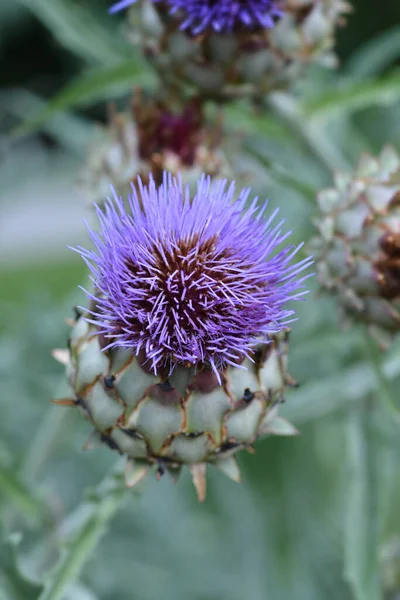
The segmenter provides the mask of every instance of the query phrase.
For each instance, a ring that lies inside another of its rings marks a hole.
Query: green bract
[[[293,381],[287,373],[288,330],[272,338],[270,343],[261,345],[254,354],[254,363],[246,358],[239,367],[230,367],[222,375],[221,385],[213,371],[204,368],[196,372],[192,367],[178,366],[168,378],[153,375],[140,358],[122,348],[101,350],[101,336],[93,335],[95,328],[80,317],[74,325],[70,336],[68,356],[60,351],[55,351],[55,356],[67,363],[68,379],[76,397],[58,403],[78,405],[85,416],[96,428],[95,438],[127,457],[126,481],[128,485],[134,485],[144,477],[153,464],[159,476],[167,471],[176,476],[184,464],[189,465],[200,501],[205,498],[205,472],[207,464],[213,464],[237,482],[241,477],[234,455],[240,449],[250,449],[257,438],[268,434],[289,435],[296,433],[294,427],[278,415],[278,405],[283,399],[285,385],[293,385]]]

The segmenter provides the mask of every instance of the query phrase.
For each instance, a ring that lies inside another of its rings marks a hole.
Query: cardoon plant
[[[16,167],[2,187],[6,202],[0,202],[0,212],[6,219],[0,246],[7,249],[15,230],[46,244],[68,225],[64,241],[75,248],[49,272],[48,287],[57,292],[81,294],[53,310],[42,295],[30,311],[9,276],[9,262],[31,254],[19,238],[2,274],[2,314],[11,314],[0,337],[3,401],[0,424],[0,597],[15,600],[64,600],[142,598],[149,600],[254,599],[394,600],[399,591],[398,558],[400,514],[398,510],[399,340],[392,340],[400,328],[400,157],[391,146],[376,158],[366,154],[354,169],[362,150],[398,143],[399,75],[388,68],[398,49],[395,28],[347,57],[345,48],[361,38],[357,29],[340,49],[346,68],[336,73],[307,65],[334,66],[333,42],[350,6],[343,0],[127,0],[115,3],[108,19],[102,2],[31,2],[28,9],[51,30],[51,37],[75,52],[71,67],[84,73],[47,104],[36,93],[58,87],[65,73],[36,80],[26,91],[14,82],[25,62],[12,64],[12,87],[1,94],[2,134],[20,118],[24,132],[54,115],[43,136],[30,138],[28,146],[47,158],[33,163],[46,166],[69,152],[75,169],[87,139],[90,147],[78,185],[92,202],[86,243],[72,197],[63,202],[63,183],[56,172],[54,194],[42,207],[43,189],[29,195],[30,206],[11,219],[15,196],[9,192],[16,173],[30,177],[20,145],[5,143],[8,164],[16,152]],[[319,285],[334,298],[315,296],[303,305],[312,263],[296,240],[311,238]],[[255,190],[264,190],[293,225],[295,242],[276,212],[241,188],[243,179]],[[89,138],[100,101],[115,96],[108,125],[101,126],[98,140]],[[47,271],[29,263],[19,274],[24,296],[34,281],[46,281]],[[52,351],[67,373],[56,373],[47,351],[68,335],[67,348]],[[110,532],[78,581],[88,558],[107,527]],[[44,399],[54,397],[74,410],[49,409]],[[89,270],[89,282],[77,293],[81,268]],[[334,305],[338,305],[348,328],[338,330]],[[89,429],[84,449],[101,446],[97,453],[79,453]],[[63,319],[71,303],[77,304],[73,319]],[[376,9],[371,0],[365,14],[376,20]],[[37,105],[44,111],[31,121],[28,113]],[[297,433],[292,421],[303,433],[298,439],[281,439]],[[34,180],[50,182],[49,169]],[[156,67],[151,74],[140,52]],[[356,11],[352,27],[363,28]],[[117,39],[121,19],[126,39]],[[380,349],[387,340],[393,341],[385,355]],[[52,211],[55,222],[43,236]],[[87,494],[83,488],[102,478]],[[115,527],[108,527],[111,518],[118,513]]]
[[[139,193],[133,186],[128,210],[120,197],[109,199],[103,209],[97,208],[101,231],[88,230],[95,249],[77,249],[90,268],[93,289],[86,292],[92,303],[75,322],[69,341],[68,378],[76,396],[66,403],[78,405],[97,430],[99,439],[113,449],[128,456],[126,482],[132,486],[145,475],[153,463],[161,476],[166,470],[175,476],[184,465],[189,463],[200,500],[205,498],[205,468],[212,463],[234,479],[239,479],[239,471],[233,456],[241,448],[249,448],[258,437],[269,433],[290,434],[295,430],[276,413],[286,385],[293,382],[287,373],[288,326],[295,312],[286,303],[302,298],[307,292],[303,285],[312,261],[308,258],[292,263],[301,246],[285,245],[290,232],[282,232],[283,221],[274,224],[277,211],[265,218],[266,204],[258,208],[257,199],[248,204],[250,190],[244,190],[235,198],[235,184],[201,178],[194,196],[178,181],[165,173],[163,184],[157,187],[153,179],[147,188],[138,182]]]

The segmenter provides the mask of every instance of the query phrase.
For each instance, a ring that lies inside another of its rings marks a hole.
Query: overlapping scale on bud
[[[75,396],[58,403],[77,405],[95,428],[95,438],[127,457],[127,484],[134,485],[153,467],[159,477],[168,470],[175,477],[184,465],[189,465],[199,498],[204,500],[206,465],[215,465],[236,481],[240,476],[234,455],[240,449],[250,449],[258,437],[268,434],[294,434],[294,428],[277,414],[286,385],[294,384],[287,372],[288,330],[294,311],[286,306],[289,301],[303,298],[310,258],[292,262],[299,248],[285,243],[289,233],[282,233],[282,222],[274,223],[276,211],[264,219],[265,207],[257,207],[257,199],[248,204],[249,189],[236,198],[233,184],[201,178],[194,196],[178,181],[167,175],[159,188],[152,179],[146,188],[139,181],[129,201],[129,210],[118,196],[98,209],[100,232],[89,230],[94,246],[93,250],[77,249],[91,270],[92,291],[86,293],[91,300],[90,308],[79,314],[70,335],[68,351],[56,351],[55,356],[67,364],[68,377]]]
[[[308,64],[336,65],[336,59],[333,50],[336,27],[344,22],[344,15],[350,10],[346,0],[283,0],[275,2],[216,0],[212,2],[177,2],[155,2],[151,0],[142,0],[132,4],[129,14],[131,39],[135,43],[139,42],[145,54],[159,73],[164,83],[177,90],[195,92],[204,97],[223,101],[241,97],[259,98],[274,90],[285,89],[302,74]]]
[[[127,197],[131,190],[131,185],[139,175],[143,181],[147,182],[151,174],[157,183],[161,183],[163,170],[176,174],[179,172],[184,182],[194,187],[202,173],[215,177],[229,177],[232,171],[221,147],[222,131],[222,120],[217,116],[214,122],[208,123],[204,115],[203,104],[196,96],[183,104],[172,99],[162,99],[156,96],[148,96],[137,90],[133,96],[130,110],[120,113],[110,106],[108,126],[98,128],[97,135],[89,149],[86,162],[80,176],[79,187],[82,194],[88,202],[102,203],[109,193],[111,183],[118,195]]]
[[[384,331],[392,334],[400,330],[400,157],[392,147],[386,147],[378,158],[365,154],[354,173],[338,173],[335,177],[335,188],[322,191],[318,199],[320,211],[318,222],[319,236],[312,242],[312,250],[317,260],[319,282],[324,289],[335,295],[342,311],[347,317],[365,322],[371,326],[371,331],[380,335],[381,340],[385,343]]]

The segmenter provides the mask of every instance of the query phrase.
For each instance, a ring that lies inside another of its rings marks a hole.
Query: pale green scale
[[[238,52],[238,48],[239,44],[235,36],[223,36],[216,34],[210,34],[208,42],[208,46],[210,53],[213,58],[218,60],[220,64],[224,65],[228,65],[232,62],[232,57]]]
[[[113,398],[112,394],[106,392],[102,383],[99,381],[88,392],[85,397],[85,402],[90,412],[90,414],[95,425],[101,432],[115,425],[116,420],[123,414],[124,408]]]
[[[123,400],[130,408],[136,407],[139,402],[143,397],[146,389],[155,383],[156,379],[153,375],[144,372],[136,360],[134,360],[129,366],[118,375],[115,383],[115,387]]]
[[[213,445],[208,436],[204,434],[194,438],[190,438],[183,434],[181,434],[174,438],[165,455],[172,459],[182,462],[193,463],[200,462],[207,459],[207,457],[213,449]]]
[[[110,437],[115,441],[121,451],[128,456],[132,458],[147,458],[147,449],[146,444],[144,440],[139,438],[133,437],[123,431],[117,427],[112,432]]]
[[[253,392],[257,391],[259,388],[259,384],[255,370],[255,364],[248,359],[243,362],[241,366],[245,367],[247,369],[241,368],[231,369],[229,373],[229,389],[235,399],[240,400],[244,395],[246,388]]]
[[[77,345],[81,339],[87,336],[89,329],[89,325],[87,321],[83,318],[79,318],[74,327],[72,328],[71,333],[69,338],[71,343],[73,347]]]
[[[192,62],[188,62],[183,65],[182,71],[188,79],[190,79],[195,85],[204,90],[209,91],[223,87],[225,77],[223,68],[217,65],[213,65],[214,67],[212,70],[199,64]]]
[[[254,53],[246,53],[241,55],[237,63],[238,72],[249,81],[257,83],[262,76],[269,70],[276,69],[276,65],[280,62],[267,50],[252,54]]]
[[[192,367],[188,367],[184,368],[180,367],[176,367],[171,374],[168,379],[171,386],[178,391],[181,396],[185,396],[184,395],[187,389],[195,374],[195,369]]]
[[[269,429],[274,420],[278,417],[279,413],[278,412],[278,404],[276,404],[267,409],[267,410],[262,418],[259,423],[258,434],[263,436]]]
[[[302,38],[300,33],[297,29],[295,19],[292,15],[288,14],[285,19],[276,25],[270,32],[270,36],[276,49],[288,55],[294,54],[300,50],[302,45]]]
[[[359,256],[355,261],[353,271],[354,271],[354,275],[348,279],[348,285],[359,293],[364,294],[378,294],[378,285],[375,278],[373,266],[368,258]]]
[[[109,367],[109,361],[106,354],[102,352],[99,344],[99,340],[97,336],[88,339],[90,340],[83,344],[79,350],[79,364],[76,382],[76,388],[78,392],[87,385],[91,384],[95,379],[101,375],[106,375]]]
[[[186,411],[187,417],[187,421],[186,432],[201,432],[206,431],[210,433],[217,444],[221,444],[221,425],[223,416],[231,407],[228,396],[224,391],[222,387],[218,387],[212,392],[208,394],[202,394],[194,391],[188,402]]]
[[[176,32],[170,39],[168,48],[169,52],[169,56],[173,61],[182,62],[186,61],[195,56],[198,52],[198,46],[195,41],[190,38],[186,35],[180,32]]]
[[[397,327],[400,328],[400,315],[392,306],[389,302],[377,298],[369,297],[364,298],[364,312],[367,319],[373,323],[379,323],[383,326],[390,327],[395,322],[397,323]]]
[[[281,370],[280,359],[278,352],[274,347],[267,359],[258,372],[262,391],[267,392],[270,390],[274,392],[284,388],[284,378]],[[285,360],[282,356],[281,360]]]
[[[66,377],[69,384],[73,389],[75,386],[75,380],[77,375],[77,371],[75,363],[73,360],[69,360],[69,361],[66,366]]]
[[[129,420],[129,426],[134,427],[148,442],[154,453],[160,452],[161,448],[170,435],[179,432],[181,428],[183,417],[182,410],[180,405],[164,405],[157,401],[147,397],[140,405],[138,409],[134,412]]]
[[[111,363],[110,372],[115,375],[125,367],[127,368],[130,363],[135,359],[135,357],[131,350],[128,350],[124,348],[113,347],[111,355]]]
[[[229,414],[225,422],[228,434],[228,437],[238,441],[250,441],[256,437],[260,419],[263,413],[264,407],[264,403],[255,397],[249,405],[242,409],[237,409],[234,413]]]

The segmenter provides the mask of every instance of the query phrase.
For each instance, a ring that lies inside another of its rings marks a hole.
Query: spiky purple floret
[[[212,183],[204,175],[199,182],[195,196],[191,200],[188,188],[165,173],[163,185],[157,187],[152,180],[147,188],[138,180],[139,194],[133,189],[127,211],[121,198],[108,199],[104,209],[96,208],[101,227],[99,233],[88,228],[95,249],[77,249],[91,270],[95,293],[85,292],[96,303],[92,315],[99,332],[109,339],[109,347],[123,347],[144,355],[156,374],[162,368],[173,369],[176,364],[209,365],[216,371],[221,371],[229,364],[237,365],[260,341],[267,342],[269,335],[282,330],[295,312],[286,308],[287,301],[301,298],[307,291],[300,291],[307,276],[299,275],[313,263],[309,258],[290,264],[300,247],[288,246],[278,249],[290,234],[281,232],[283,221],[273,225],[277,210],[265,221],[262,217],[267,204],[257,208],[257,198],[246,208],[250,190],[243,190],[235,201],[234,182],[228,188],[226,180]]]
[[[154,3],[163,2],[170,8],[170,14],[182,14],[182,21],[181,28],[195,34],[210,29],[221,33],[230,32],[235,29],[240,28],[252,29],[257,28],[269,28],[274,26],[275,22],[284,13],[278,9],[276,0],[153,0]],[[111,7],[110,12],[114,13],[124,9],[135,3],[138,0],[122,0]]]

